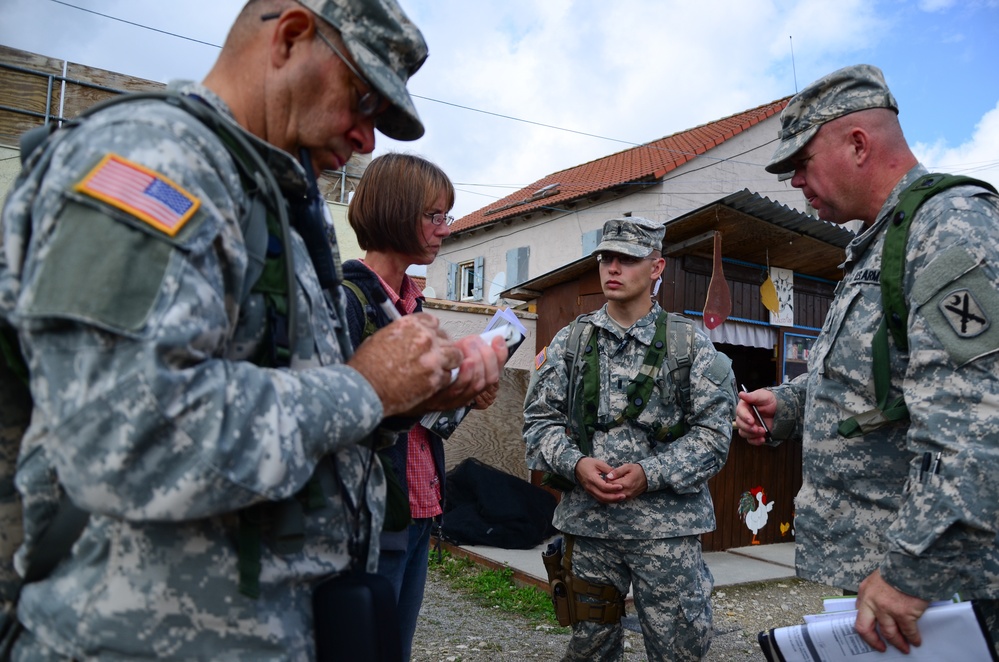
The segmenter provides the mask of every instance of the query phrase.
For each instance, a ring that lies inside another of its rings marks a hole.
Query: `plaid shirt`
[[[442,514],[441,501],[441,480],[437,473],[430,447],[430,439],[428,431],[421,424],[417,424],[409,431],[406,467],[406,478],[408,487],[411,515],[414,519],[431,518]],[[399,295],[377,274],[375,274],[391,302],[405,316],[416,311],[418,302],[424,298],[414,280],[407,275],[403,276],[402,291]]]

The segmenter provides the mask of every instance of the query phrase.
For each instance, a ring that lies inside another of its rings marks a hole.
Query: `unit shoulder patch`
[[[134,217],[173,238],[200,207],[200,200],[164,175],[115,154],[108,154],[74,186],[73,190],[102,201]]]
[[[999,325],[991,323],[999,314],[999,293],[980,265],[961,275],[943,287],[923,305],[918,308],[925,316],[929,327],[940,341],[943,347],[959,366],[977,358],[999,351]]]
[[[966,289],[959,289],[947,293],[938,303],[938,307],[944,318],[958,337],[967,339],[975,337],[987,331],[990,326],[990,321],[983,309],[970,290]]]

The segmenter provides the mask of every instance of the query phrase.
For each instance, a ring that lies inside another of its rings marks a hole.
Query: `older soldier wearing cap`
[[[803,484],[796,500],[797,571],[800,576],[859,593],[856,629],[872,647],[884,651],[887,643],[904,651],[922,642],[916,622],[930,601],[960,597],[978,600],[995,640],[999,641],[996,600],[999,596],[999,448],[999,198],[977,185],[956,186],[935,194],[918,208],[898,258],[908,321],[903,330],[908,352],[891,341],[884,361],[873,356],[884,314],[881,280],[899,280],[882,256],[888,224],[904,221],[895,210],[908,189],[928,173],[909,150],[900,127],[896,102],[877,67],[861,65],[841,69],[813,83],[792,99],[782,115],[781,141],[766,170],[788,174],[822,219],[839,224],[859,218],[865,227],[846,249],[845,275],[809,358],[809,373],[776,388],[741,395],[736,417],[740,434],[756,445],[764,442],[764,429],[756,424],[748,405],[754,403],[771,426],[774,440],[803,439]],[[878,399],[875,373],[879,365],[891,371],[886,403],[903,396],[909,415],[893,422]]]
[[[339,259],[328,245],[312,169],[339,169],[354,152],[371,152],[376,128],[396,139],[416,139],[424,130],[405,85],[428,55],[422,35],[392,0],[250,0],[237,18],[215,65],[203,83],[175,83],[173,98],[132,100],[101,109],[33,151],[3,210],[4,251],[0,261],[0,312],[17,329],[28,364],[35,410],[22,447],[17,483],[25,504],[25,536],[18,567],[34,570],[45,499],[60,485],[87,521],[74,546],[50,573],[24,586],[17,615],[25,628],[13,650],[14,660],[99,659],[305,660],[315,658],[312,589],[351,565],[373,571],[384,505],[384,476],[368,441],[384,416],[418,413],[430,395],[464,404],[497,378],[505,347],[475,339],[453,344],[429,316],[412,315],[379,331],[351,357],[339,292]]]
[[[559,331],[539,356],[526,398],[524,431],[528,467],[556,475],[566,492],[556,510],[553,524],[563,533],[573,581],[573,633],[565,660],[609,660],[623,657],[622,603],[631,586],[649,660],[700,660],[708,651],[712,630],[711,592],[714,581],[702,558],[699,535],[715,528],[714,512],[706,481],[721,469],[727,457],[736,398],[730,361],[686,320],[675,319],[650,298],[650,290],[666,266],[661,254],[665,226],[640,217],[607,220],[595,254],[606,305]],[[688,381],[667,370],[666,353],[679,353],[691,361]],[[566,353],[579,358],[585,365],[570,377]],[[644,393],[639,385],[641,373],[651,378]]]

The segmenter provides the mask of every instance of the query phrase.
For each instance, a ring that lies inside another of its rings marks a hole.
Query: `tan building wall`
[[[507,277],[507,251],[524,246],[530,247],[528,278],[535,278],[583,257],[582,235],[600,228],[606,220],[628,213],[664,222],[699,208],[729,194],[746,188],[790,207],[805,211],[805,200],[799,191],[762,170],[774,150],[772,144],[779,127],[779,116],[774,116],[744,131],[670,173],[664,181],[647,188],[634,187],[629,194],[612,195],[590,202],[583,202],[569,210],[534,214],[529,221],[517,220],[453,237],[446,242],[438,258],[427,270],[427,282],[441,298],[447,293],[448,266],[483,258],[484,278],[483,296],[487,299],[491,286],[503,290],[513,285]]]

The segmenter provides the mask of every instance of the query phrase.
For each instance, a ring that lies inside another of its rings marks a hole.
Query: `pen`
[[[401,319],[403,317],[396,308],[390,303],[386,294],[383,289],[379,287],[372,292],[372,295],[376,303],[389,319],[393,321]]]
[[[935,475],[939,473],[940,462],[941,456],[941,452],[937,452],[935,455],[929,470],[930,475]]]
[[[389,319],[393,321],[401,319],[402,316],[396,308],[390,303],[386,294],[383,289],[379,287],[373,290],[372,296],[376,303]],[[459,372],[459,368],[453,368],[451,371],[451,377],[450,382],[452,383],[457,379]]]
[[[772,437],[769,429],[755,405],[749,405],[755,416],[758,422],[763,428],[765,432],[765,443],[772,443]],[[745,393],[749,392],[744,384],[740,384],[741,391]]]

